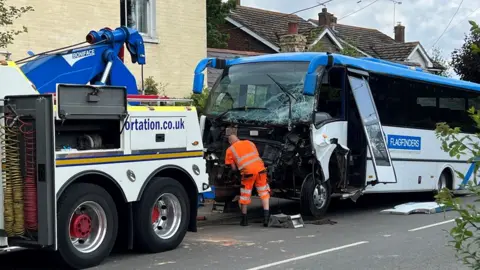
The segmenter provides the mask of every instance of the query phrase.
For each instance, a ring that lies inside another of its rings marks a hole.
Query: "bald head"
[[[229,135],[228,138],[229,144],[232,144],[240,140],[238,138],[236,135]]]

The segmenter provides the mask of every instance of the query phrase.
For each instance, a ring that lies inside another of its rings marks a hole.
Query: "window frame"
[[[156,26],[157,19],[156,14],[156,4],[157,0],[143,0],[150,3],[150,7],[147,11],[149,20],[147,21],[148,33],[142,32],[134,26],[130,28],[136,29],[143,38],[145,43],[159,43]],[[121,25],[128,27],[128,19],[127,10],[128,1],[136,1],[134,0],[121,0],[120,3],[121,9],[120,15]],[[123,6],[122,4],[123,1]]]
[[[439,118],[443,118],[442,110],[449,109],[440,107],[440,100],[447,98],[458,99],[456,98],[465,99],[465,110],[451,110],[457,113],[459,112],[463,113],[461,126],[460,126],[462,133],[469,134],[476,132],[469,130],[473,121],[469,122],[468,114],[468,109],[471,107],[470,100],[475,99],[480,99],[480,92],[466,89],[411,79],[383,74],[371,73],[369,80],[376,105],[379,111],[380,119],[383,126],[406,128],[424,130],[435,130],[435,127],[429,128],[418,123],[412,125],[413,121],[418,121],[421,119],[408,119],[407,124],[402,124],[396,121],[391,115],[394,110],[390,101],[399,97],[396,92],[401,91],[402,85],[397,89],[392,91],[391,89],[387,90],[383,89],[382,81],[378,84],[371,81],[372,77],[378,78],[383,81],[386,80],[389,88],[397,83],[410,83],[415,85],[414,89],[409,89],[407,94],[401,95],[399,102],[404,108],[413,109],[408,107],[412,106],[407,98],[415,98],[416,104],[436,111],[428,116],[435,115]],[[435,106],[422,106],[419,102],[419,98],[435,98]],[[456,128],[459,124],[452,124],[447,121],[452,119],[437,119],[434,123],[445,122]],[[378,100],[381,95],[388,100]]]

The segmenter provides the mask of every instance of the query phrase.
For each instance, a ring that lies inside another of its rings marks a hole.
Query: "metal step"
[[[303,228],[304,226],[304,222],[300,214],[295,215],[277,214],[275,215],[271,215],[269,220],[268,227],[290,228]]]

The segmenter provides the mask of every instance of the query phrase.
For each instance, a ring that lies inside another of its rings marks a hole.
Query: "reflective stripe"
[[[250,194],[251,194],[252,190],[244,189],[242,188],[240,189],[241,193]]]
[[[242,168],[246,168],[244,167],[253,163],[254,162],[259,161],[262,159],[259,157],[256,158],[247,162],[241,166],[240,165],[239,170],[244,169]]]
[[[234,147],[233,146],[233,145],[229,147],[235,157],[235,158],[238,162],[239,157]]]
[[[267,185],[266,185],[262,187],[257,187],[257,191],[263,191],[268,190],[269,186]]]
[[[229,148],[233,154],[236,160],[237,165],[247,158],[255,156],[257,156],[257,158],[253,159],[238,167],[239,170],[242,170],[246,166],[260,160],[261,162],[261,159],[257,150],[256,149],[255,145],[250,141],[247,142],[252,146],[253,151],[244,155],[240,157],[237,152],[233,145],[229,147]]]
[[[258,195],[261,196],[269,194],[268,191],[258,191]]]
[[[250,201],[250,198],[244,196],[240,196],[240,200],[249,201]]]
[[[250,153],[249,153],[243,156],[239,159],[238,158],[238,162],[240,162],[249,157],[253,156],[257,154],[256,152],[252,152]]]

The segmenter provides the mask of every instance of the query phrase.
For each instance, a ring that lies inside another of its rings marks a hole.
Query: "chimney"
[[[301,34],[298,33],[298,30],[299,26],[298,22],[289,22],[288,25],[288,32],[286,35],[280,36],[279,41],[280,48],[281,52],[301,52],[305,51],[307,42],[307,38]]]
[[[394,37],[395,41],[403,43],[405,42],[405,26],[401,25],[400,21],[394,28]]]
[[[288,22],[288,34],[298,34],[298,23],[296,22]]]
[[[321,27],[323,26],[334,27],[334,26],[337,22],[337,18],[332,14],[327,11],[327,8],[322,8],[322,12],[320,13],[318,13],[318,26]]]
[[[236,0],[236,6],[241,6],[241,0]]]

